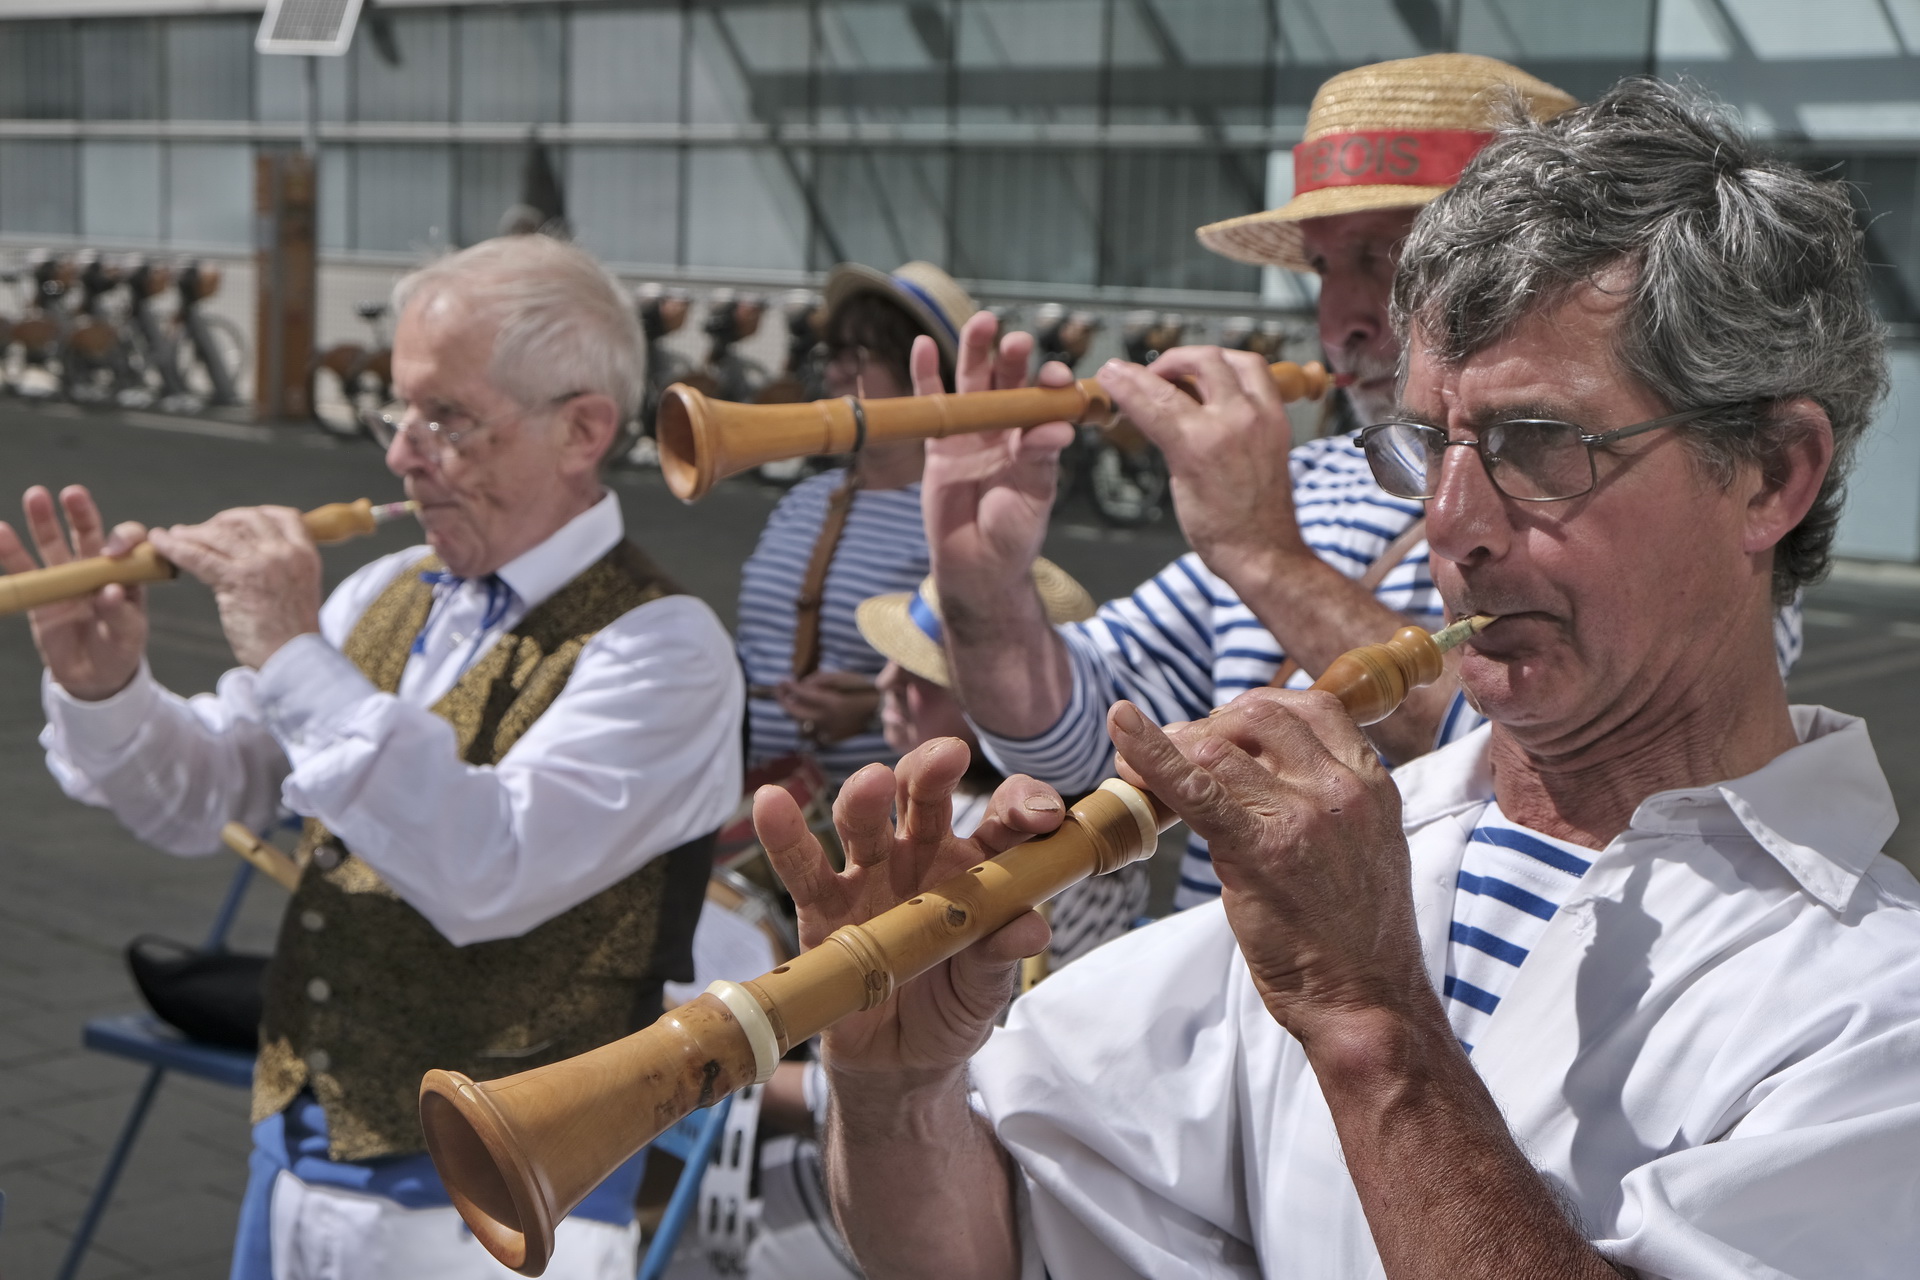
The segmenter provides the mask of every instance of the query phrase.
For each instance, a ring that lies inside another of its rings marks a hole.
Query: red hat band
[[[1295,195],[1330,187],[1387,185],[1452,186],[1475,154],[1497,135],[1491,132],[1464,130],[1386,130],[1335,133],[1294,146]]]

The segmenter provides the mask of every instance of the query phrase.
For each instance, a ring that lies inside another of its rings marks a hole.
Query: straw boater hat
[[[957,345],[960,328],[977,310],[974,300],[943,270],[922,260],[906,263],[890,274],[857,263],[843,263],[833,268],[825,284],[824,299],[829,315],[848,299],[861,293],[876,293],[903,307],[936,342],[950,368],[957,359]]]
[[[1195,232],[1204,246],[1236,261],[1309,272],[1297,224],[1300,220],[1372,210],[1423,206],[1456,182],[1471,157],[1492,138],[1498,105],[1509,92],[1517,92],[1535,120],[1547,120],[1577,104],[1570,95],[1499,60],[1472,54],[1438,54],[1367,65],[1332,77],[1315,93],[1302,141],[1294,150],[1294,197],[1280,207],[1203,226]]]
[[[912,673],[943,687],[951,687],[945,653],[943,627],[934,580],[929,575],[916,592],[881,595],[864,600],[856,609],[856,623],[863,637],[878,652]],[[1085,620],[1097,611],[1091,595],[1060,567],[1043,558],[1035,558],[1031,573],[1050,624],[1057,625]]]

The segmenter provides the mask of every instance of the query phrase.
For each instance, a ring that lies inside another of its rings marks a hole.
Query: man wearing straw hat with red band
[[[1197,719],[1249,689],[1274,683],[1304,689],[1339,653],[1389,634],[1408,620],[1435,627],[1441,616],[1421,526],[1422,505],[1381,492],[1351,434],[1335,434],[1286,453],[1287,418],[1259,357],[1206,347],[1167,352],[1150,371],[1115,361],[1098,374],[1117,404],[1167,455],[1178,519],[1193,551],[1086,624],[1052,629],[1041,618],[1023,574],[1045,534],[1058,450],[1070,436],[1059,426],[930,442],[923,493],[934,572],[947,607],[955,685],[986,749],[1006,773],[1029,773],[1072,795],[1090,789],[1112,770],[1103,712],[1116,700],[1131,699],[1161,723]],[[1538,121],[1574,106],[1571,96],[1495,58],[1439,54],[1360,67],[1329,79],[1316,94],[1294,159],[1295,195],[1277,208],[1200,227],[1200,242],[1233,259],[1317,275],[1319,331],[1329,365],[1343,381],[1349,429],[1389,417],[1400,350],[1387,312],[1397,252],[1422,207],[1451,186],[1488,139],[1496,111],[1515,96]],[[1464,736],[1482,723],[1449,676],[1417,694],[1369,735],[1389,760],[1404,761]],[[1024,377],[1029,339],[1011,334],[995,349],[992,319],[976,316],[961,335],[959,389],[1013,384]],[[1221,892],[1203,840],[1193,836],[1182,866],[1176,907],[1200,905]],[[1783,671],[1799,653],[1798,612],[1790,607],[1775,630]],[[1199,404],[1169,385],[1182,375],[1199,384]],[[921,393],[936,390],[928,364],[918,381]],[[1065,382],[1065,370],[1049,367],[1041,381]]]

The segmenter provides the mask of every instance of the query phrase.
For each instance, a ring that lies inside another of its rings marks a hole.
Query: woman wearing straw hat
[[[856,605],[872,595],[913,589],[930,567],[920,511],[921,442],[871,444],[845,466],[802,481],[781,500],[745,565],[739,602],[738,650],[749,681],[749,769],[771,782],[814,754],[832,784],[869,762],[895,758],[879,730],[877,676],[884,661],[862,639],[853,619]],[[841,264],[830,273],[825,290],[828,394],[883,398],[909,394],[908,354],[917,336],[929,338],[939,366],[931,377],[951,379],[960,323],[975,310],[972,299],[943,271],[925,262],[909,262],[890,275],[859,264]]]
[[[1055,483],[1054,454],[1071,436],[1060,426],[952,438],[929,445],[924,499],[935,575],[944,598],[967,605],[948,635],[957,691],[988,750],[1006,766],[1074,794],[1092,788],[1112,768],[1103,712],[1119,698],[1134,700],[1162,722],[1197,719],[1247,689],[1275,682],[1303,687],[1340,652],[1387,635],[1408,619],[1437,626],[1441,610],[1418,525],[1423,507],[1380,491],[1350,435],[1315,440],[1288,455],[1286,418],[1257,357],[1186,347],[1162,355],[1152,370],[1112,363],[1098,375],[1126,414],[1154,439],[1169,461],[1177,513],[1192,550],[1127,598],[1107,603],[1093,622],[1054,630],[1045,623],[1024,575],[1044,536]],[[1318,274],[1320,334],[1330,366],[1344,378],[1354,426],[1388,417],[1399,353],[1387,312],[1395,254],[1420,208],[1452,183],[1491,129],[1498,104],[1515,94],[1543,120],[1573,105],[1571,97],[1502,61],[1447,53],[1366,66],[1332,77],[1316,94],[1295,160],[1295,195],[1278,208],[1200,228],[1201,243],[1236,259]],[[1465,734],[1481,721],[1445,682],[1418,692],[1373,734],[1384,755],[1402,761]],[[991,320],[976,317],[961,335],[960,388],[1009,385],[1024,376],[1027,338],[1012,334],[996,354]],[[1183,864],[1176,906],[1198,905],[1220,893],[1204,843],[1194,837]],[[938,389],[930,351],[915,353],[921,392]],[[1179,394],[1165,379],[1185,374],[1198,379],[1204,405]],[[1049,365],[1041,381],[1063,381],[1062,369]]]
[[[971,834],[985,816],[993,791],[1006,777],[988,760],[951,689],[939,601],[931,576],[913,592],[893,593],[863,601],[856,614],[861,635],[888,661],[877,682],[882,695],[881,718],[888,745],[901,755],[940,736],[961,739],[973,754],[973,762],[955,792],[951,828],[958,834]],[[1034,979],[1126,931],[1145,910],[1149,886],[1145,863],[1135,863],[1113,874],[1077,884],[1051,903],[1052,936],[1042,968],[1029,972]],[[1078,582],[1051,561],[1036,557],[1029,574],[1050,625],[1083,622],[1095,614],[1094,600]]]

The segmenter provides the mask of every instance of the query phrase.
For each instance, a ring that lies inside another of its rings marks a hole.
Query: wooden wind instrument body
[[[1052,421],[1105,425],[1115,419],[1115,406],[1098,380],[1089,378],[1058,388],[1039,387],[867,400],[852,396],[794,404],[745,404],[716,400],[681,382],[664,391],[655,423],[662,471],[670,490],[683,501],[694,502],[720,480],[771,461],[851,452],[870,442],[937,438],[997,429],[1032,427]],[[1319,399],[1331,383],[1322,365],[1278,362],[1269,369],[1283,400]]]
[[[483,1083],[452,1071],[434,1070],[421,1081],[421,1119],[429,1151],[453,1202],[483,1245],[503,1264],[531,1277],[541,1274],[551,1256],[556,1224],[609,1174],[675,1122],[747,1085],[769,1079],[782,1054],[846,1016],[879,1005],[904,984],[1090,875],[1108,872],[1150,855],[1173,815],[1152,796],[1117,779],[1074,804],[1059,830],[982,862],[861,924],[841,927],[818,946],[749,983],[718,982],[642,1031],[568,1060]],[[1410,690],[1439,677],[1443,650],[1425,630],[1407,626],[1388,641],[1343,654],[1313,687],[1335,693],[1360,725],[1390,715]]]
[[[0,615],[21,612],[63,600],[84,596],[109,584],[133,585],[176,578],[178,569],[159,555],[150,543],[143,542],[120,557],[97,556],[0,577]],[[376,505],[366,498],[352,502],[328,504],[305,513],[301,519],[317,543],[335,543],[372,533],[377,526]]]

